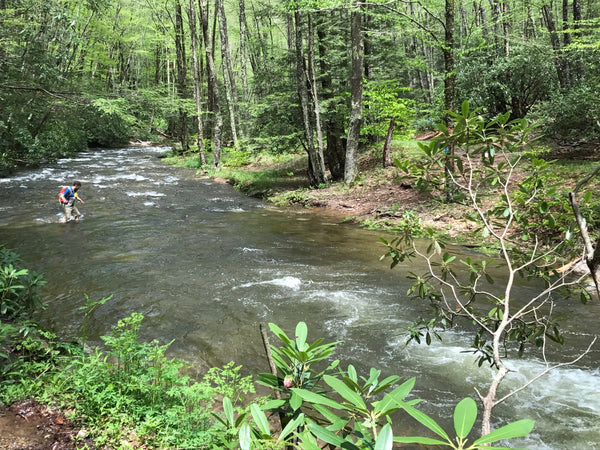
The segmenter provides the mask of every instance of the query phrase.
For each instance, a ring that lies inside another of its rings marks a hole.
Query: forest
[[[89,147],[117,146],[132,140],[170,140],[179,153],[197,152],[203,164],[218,172],[223,151],[277,154],[304,151],[308,154],[308,176],[315,187],[330,179],[352,183],[357,173],[357,155],[376,141],[388,149],[392,138],[400,138],[434,130],[439,122],[451,122],[449,114],[466,100],[489,120],[506,113],[538,124],[537,134],[555,142],[578,143],[597,139],[600,132],[600,73],[598,69],[600,33],[600,5],[590,0],[472,1],[445,0],[350,2],[330,1],[277,2],[272,0],[206,1],[155,0],[65,1],[0,0],[0,168],[5,170],[52,160]]]
[[[454,430],[449,434],[410,397],[415,382],[371,368],[368,373],[329,359],[339,342],[309,341],[307,324],[299,321],[292,333],[269,321],[273,345],[263,338],[271,372],[257,375],[272,397],[253,399],[253,383],[232,364],[212,368],[197,381],[188,376],[188,362],[165,356],[170,344],[138,341],[143,314],[132,312],[102,337],[105,350],[86,348],[88,324],[94,311],[112,298],[85,298],[76,339],[64,343],[52,332],[38,330],[30,315],[44,307],[39,290],[46,282],[21,262],[18,254],[0,245],[0,405],[31,398],[65,407],[82,429],[69,436],[76,444],[136,448],[320,448],[324,447],[391,449],[394,445],[416,443],[462,449],[488,448],[530,434],[535,424],[532,419],[494,421],[493,409],[548,373],[593,355],[596,336],[555,364],[545,357],[566,340],[553,314],[555,296],[577,295],[585,305],[600,291],[600,204],[591,157],[575,168],[536,157],[552,145],[574,152],[582,145],[596,153],[600,130],[600,3],[589,0],[358,1],[190,0],[51,0],[0,0],[0,177],[23,167],[43,166],[90,148],[128,147],[133,140],[171,146],[176,157],[193,158],[203,173],[216,176],[225,171],[221,160],[303,154],[307,186],[322,193],[332,180],[351,187],[358,181],[360,157],[376,148],[377,158],[411,181],[410,188],[438,199],[447,217],[475,223],[465,234],[496,254],[458,257],[446,249],[445,236],[422,225],[413,210],[396,217],[394,238],[381,238],[391,268],[418,259],[426,263],[426,274],[404,273],[412,284],[405,296],[425,303],[432,315],[411,318],[405,344],[438,342],[441,332],[459,323],[471,323],[472,344],[462,352],[473,353],[477,366],[490,369],[475,399],[452,399]],[[504,360],[520,358],[526,349],[538,353],[546,364],[505,395],[497,389],[514,370]],[[436,136],[420,145],[422,159],[392,158],[392,144],[420,135]],[[542,290],[514,304],[516,280],[539,280]],[[392,415],[421,425],[414,437],[391,428]],[[577,258],[590,269],[581,274],[564,262]],[[536,153],[522,150],[529,137],[540,143]],[[501,279],[493,269],[499,260],[508,276]],[[496,279],[503,280],[502,293],[490,290]],[[424,237],[431,243],[425,251],[416,240]],[[582,396],[571,387],[570,395],[578,401]]]

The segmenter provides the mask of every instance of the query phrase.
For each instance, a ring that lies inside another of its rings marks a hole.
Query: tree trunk
[[[554,61],[560,86],[563,90],[568,87],[568,81],[565,75],[564,64],[563,65],[564,59],[560,56],[561,46],[553,16],[552,10],[550,5],[544,5],[542,8],[542,12],[550,37],[552,46],[554,50]]]
[[[233,145],[236,146],[238,141],[237,112],[238,99],[237,88],[233,71],[230,47],[228,37],[226,17],[224,7],[223,0],[215,0],[215,8],[219,23],[219,28],[221,43],[221,52],[224,75],[224,81],[229,110],[230,120],[230,126],[232,135]]]
[[[217,172],[220,168],[220,157],[222,142],[222,133],[223,123],[219,101],[219,90],[213,56],[213,45],[212,36],[209,31],[208,22],[208,6],[205,12],[199,0],[199,10],[205,44],[205,48],[208,77],[209,93],[213,97],[211,103],[214,116],[213,137],[212,147],[213,153],[213,169]]]
[[[568,47],[571,43],[571,35],[569,31],[571,25],[569,21],[569,0],[563,0],[562,4],[563,38],[563,46],[564,48]],[[571,66],[570,61],[565,55],[562,59],[565,72],[565,77],[569,86],[572,85],[572,70]]]
[[[355,180],[358,170],[358,155],[363,106],[363,100],[362,96],[363,88],[363,70],[364,48],[362,33],[362,12],[359,5],[355,3],[351,13],[351,52],[352,56],[351,87],[351,107],[346,152],[344,182],[348,185],[352,184]]]
[[[194,97],[196,105],[197,135],[197,145],[200,158],[202,164],[206,165],[206,159],[204,151],[203,142],[204,139],[203,132],[201,90],[201,82],[200,69],[198,55],[198,40],[196,24],[196,9],[194,0],[189,0],[188,12],[188,16],[190,35],[190,43],[192,54],[192,66],[194,85]]]
[[[454,32],[455,4],[454,0],[445,0],[445,35],[443,55],[444,55],[444,105],[447,112],[454,112],[455,106],[455,87],[456,75],[454,65],[454,51],[455,39]],[[447,156],[445,164],[446,185],[445,187],[446,201],[451,202],[453,199],[453,188],[450,174],[454,172],[454,146],[452,144],[447,150]],[[450,114],[446,113],[446,121],[449,128],[453,127]]]
[[[600,172],[600,166],[597,166],[595,170],[583,180],[579,181],[573,191],[569,193],[569,200],[584,243],[584,258],[596,287],[597,294],[600,298],[600,238],[593,244],[585,221],[580,211],[577,199],[578,191],[585,185],[595,176]]]
[[[319,55],[322,90],[324,99],[327,105],[327,112],[324,123],[326,138],[325,159],[333,180],[340,180],[344,179],[345,147],[342,137],[344,130],[342,125],[336,114],[338,102],[334,101],[333,84],[331,73],[331,67],[328,62],[326,46],[327,35],[324,31],[326,24],[322,23],[317,28],[317,33],[319,40]]]
[[[313,131],[309,111],[309,93],[307,87],[307,80],[304,69],[303,41],[302,26],[302,14],[299,10],[294,13],[295,21],[296,73],[298,93],[303,121],[306,144],[306,148],[308,155],[308,174],[310,182],[312,186],[317,186],[327,181],[325,172],[325,168],[323,159],[319,157],[317,150],[315,149]]]
[[[175,37],[177,73],[177,85],[178,95],[181,99],[186,98],[186,77],[187,73],[186,66],[185,43],[183,24],[182,11],[180,2],[177,0],[175,4],[176,19],[175,30]],[[179,124],[178,129],[179,139],[181,143],[183,152],[189,151],[189,136],[187,126],[187,115],[183,108],[179,108]]]
[[[242,93],[243,111],[242,115],[246,122],[249,118],[249,114],[247,106],[250,100],[250,97],[247,79],[247,72],[246,68],[250,63],[248,56],[247,47],[248,36],[247,27],[247,23],[245,11],[245,0],[239,0],[239,14],[240,36],[240,77],[242,85]]]
[[[315,32],[312,17],[312,13],[308,12],[308,75],[315,119],[315,126],[317,142],[316,155],[318,168],[322,174],[322,178],[327,181],[326,171],[323,150],[323,139],[321,123],[320,108],[318,94],[318,88],[315,67],[314,42],[314,36]]]
[[[576,32],[572,35],[576,39],[581,36],[580,30],[582,17],[581,12],[581,0],[573,0],[573,28]],[[574,67],[572,75],[573,78],[579,80],[584,80],[586,71],[585,66],[579,56],[577,56],[573,66]]]

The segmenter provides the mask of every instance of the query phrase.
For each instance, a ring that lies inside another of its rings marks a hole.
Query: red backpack
[[[63,203],[61,199],[61,194],[65,199],[65,195],[66,191],[70,189],[69,187],[63,187],[60,192],[58,198],[60,203]]]

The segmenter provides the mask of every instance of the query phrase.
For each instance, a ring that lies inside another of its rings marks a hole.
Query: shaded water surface
[[[120,319],[134,312],[143,313],[142,338],[170,342],[172,355],[193,361],[199,369],[233,360],[252,373],[268,371],[258,327],[261,322],[275,322],[290,334],[299,320],[308,322],[310,339],[343,340],[336,354],[344,366],[350,362],[365,371],[372,366],[405,378],[417,376],[415,395],[424,399],[423,409],[449,425],[453,407],[463,396],[474,396],[473,387],[485,390],[491,369],[474,365],[474,355],[462,351],[470,346],[470,337],[460,332],[449,333],[443,343],[403,348],[405,327],[421,313],[416,302],[406,298],[408,270],[421,271],[414,263],[390,271],[387,263],[378,261],[384,250],[378,242],[379,235],[343,223],[338,217],[320,212],[274,208],[234,191],[233,187],[195,178],[192,171],[167,167],[157,157],[165,148],[133,148],[82,153],[77,158],[61,160],[55,167],[23,172],[0,180],[0,242],[19,253],[27,266],[43,274],[48,283],[43,292],[50,305],[41,322],[53,327],[64,336],[74,336],[81,323],[84,294],[95,300],[113,294],[112,299],[94,313],[89,334],[96,343]],[[511,443],[533,449],[600,449],[600,355],[597,349],[574,366],[559,369],[497,408],[495,426],[524,417],[537,420],[533,435]],[[598,329],[600,308],[598,304],[584,306],[558,298],[558,316],[567,333],[567,344],[559,349],[554,362],[561,362],[586,346]],[[82,180],[83,220],[79,223],[60,224],[57,197],[60,187],[76,179]],[[514,370],[502,386],[502,395],[545,366],[537,356],[510,363]],[[521,287],[519,295],[525,297],[537,288]]]

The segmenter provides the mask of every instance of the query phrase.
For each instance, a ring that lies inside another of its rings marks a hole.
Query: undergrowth
[[[70,342],[61,342],[54,333],[40,329],[28,314],[13,315],[1,314],[0,320],[0,404],[5,405],[28,398],[68,411],[67,417],[88,431],[79,438],[93,439],[97,445],[120,449],[122,442],[139,441],[152,448],[221,448],[231,439],[216,427],[214,418],[215,402],[224,396],[233,399],[234,405],[240,414],[244,412],[242,404],[248,395],[254,394],[253,378],[240,375],[240,367],[230,363],[221,368],[212,368],[198,381],[186,375],[191,367],[188,362],[167,357],[166,352],[170,344],[160,345],[158,341],[140,342],[138,336],[143,317],[140,313],[134,313],[118,322],[109,335],[102,337],[105,347],[89,349],[85,344],[85,324],[90,311],[107,301],[110,297],[93,302],[86,297],[84,319],[80,338]],[[0,286],[5,305],[19,304],[29,300],[23,282],[30,275],[27,269],[20,268],[17,255],[1,247],[3,259],[2,269],[9,267],[21,275],[15,279],[0,278]]]

